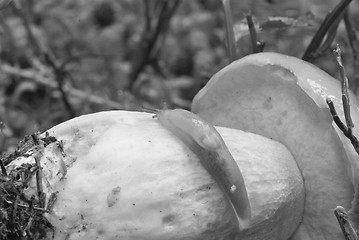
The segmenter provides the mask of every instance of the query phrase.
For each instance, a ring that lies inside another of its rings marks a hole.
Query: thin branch
[[[257,34],[255,26],[253,22],[252,16],[249,12],[247,15],[246,13],[246,18],[250,34],[252,45],[252,52],[254,53],[258,53],[263,51],[264,43],[265,42],[259,41],[258,42]]]
[[[344,110],[344,114],[346,123],[348,130],[349,131],[351,132],[354,125],[350,115],[350,106],[348,88],[348,79],[346,75],[344,67],[342,63],[341,55],[341,51],[339,46],[337,43],[337,47],[334,51],[339,68],[340,75],[341,79],[342,99],[342,102]]]
[[[232,62],[236,60],[237,58],[237,56],[235,44],[234,30],[233,27],[232,15],[231,11],[230,0],[222,0],[222,2],[224,13],[226,30],[226,34],[227,46],[228,54],[230,62]]]
[[[20,19],[25,28],[27,36],[29,40],[31,46],[37,56],[43,57],[43,50],[40,45],[33,33],[30,24],[30,19],[27,19],[25,15],[21,6],[19,7],[15,5],[17,4],[13,4],[11,5],[18,18]]]
[[[37,211],[43,212],[47,212],[47,210],[43,208],[35,207],[33,205],[33,209]],[[24,205],[24,204],[17,203],[17,206],[24,209],[28,209],[29,207],[28,205]],[[8,204],[14,204],[13,202],[8,200],[3,200]]]
[[[155,60],[157,63],[158,56],[160,55],[159,53],[162,48],[163,48],[163,44],[165,43],[166,38],[169,27],[169,25],[170,24],[165,24],[162,29],[162,33],[159,37],[155,44],[155,45],[152,50],[148,60],[148,64],[151,65]],[[173,3],[173,6],[169,9],[167,15],[167,20],[165,19],[163,19],[163,21],[167,21],[169,23],[170,19],[173,16],[179,5],[180,1]]]
[[[48,64],[54,71],[55,78],[57,83],[57,88],[60,93],[62,101],[65,107],[71,118],[75,117],[76,115],[74,108],[72,106],[64,89],[64,84],[66,75],[68,74],[65,70],[65,69],[61,67],[61,65],[57,63],[54,56],[48,52],[46,52],[45,54],[44,52],[45,59]]]
[[[36,148],[41,149],[36,152],[34,157],[37,168],[36,175],[36,184],[40,208],[44,208],[46,203],[46,196],[44,192],[43,191],[43,175],[41,163],[41,156],[43,155],[42,150],[43,146],[40,144],[38,136],[36,134],[32,134],[34,135],[31,135],[33,141],[36,146]]]
[[[16,68],[5,64],[0,64],[0,72],[11,75],[17,76],[22,78],[27,79],[36,83],[54,90],[58,90],[57,83],[47,76],[44,76],[40,73],[34,71]],[[112,109],[122,109],[124,105],[122,105],[117,102],[96,96],[90,93],[75,89],[67,84],[63,89],[69,95],[76,98],[81,99],[100,106],[106,106]]]
[[[338,116],[333,103],[331,99],[327,98],[326,101],[330,110],[332,116],[334,121],[338,127],[343,133],[351,142],[356,152],[359,154],[359,142],[357,138],[352,134],[352,131],[348,131],[348,129],[345,125],[340,119],[339,116]]]
[[[335,21],[342,16],[347,7],[350,3],[353,0],[342,0],[326,17],[322,23],[318,30],[314,36],[311,42],[307,48],[302,58],[304,60],[309,62],[314,60],[313,54],[315,53],[321,44],[328,31]]]
[[[344,133],[347,138],[349,138],[352,136],[349,133],[347,128],[345,124],[343,123],[338,115],[333,102],[330,98],[327,98],[326,100],[327,106],[328,104],[329,109],[334,121],[340,130]]]
[[[29,23],[29,19],[27,19],[21,7],[18,7],[13,4],[13,8],[22,22],[25,28],[31,45],[36,55],[48,65],[52,68],[55,74],[55,78],[57,82],[57,88],[61,94],[61,98],[65,107],[71,118],[76,117],[75,111],[72,106],[63,88],[66,74],[67,75],[66,71],[61,67],[62,64],[57,63],[56,59],[53,53],[48,49],[43,49],[33,33],[31,27]]]
[[[0,163],[1,173],[5,176],[7,176],[7,172],[4,164],[2,160],[3,159],[0,159]]]
[[[58,192],[55,192],[51,193],[50,197],[49,197],[46,209],[47,212],[52,212],[53,208],[54,205],[57,200],[57,198]]]
[[[359,142],[357,138],[353,135],[352,129],[354,126],[350,114],[350,107],[348,87],[348,80],[345,74],[345,70],[341,60],[340,49],[338,45],[337,48],[334,52],[336,54],[336,58],[339,68],[341,78],[342,98],[342,103],[344,112],[345,122],[346,124],[343,123],[339,117],[336,111],[333,103],[331,99],[327,98],[326,101],[330,110],[332,116],[334,121],[338,127],[343,133],[351,142],[356,152],[359,154]]]
[[[337,219],[343,233],[346,240],[358,240],[358,237],[356,232],[348,216],[348,214],[344,208],[340,206],[339,206],[335,208],[334,213]]]
[[[133,63],[131,72],[129,76],[130,80],[130,85],[126,88],[131,91],[135,82],[140,74],[141,73],[151,57],[151,54],[154,48],[158,38],[162,32],[163,35],[169,24],[172,17],[180,4],[180,0],[176,0],[174,1],[163,1],[159,9],[160,11],[159,16],[157,20],[156,25],[153,29],[151,26],[151,31],[146,33],[146,29],[140,41],[142,44],[135,55],[136,57],[134,63]]]

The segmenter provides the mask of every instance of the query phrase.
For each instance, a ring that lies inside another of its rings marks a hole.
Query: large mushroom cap
[[[339,82],[313,65],[296,58],[274,53],[258,53],[243,58],[234,62],[214,75],[208,83],[196,96],[192,105],[192,111],[213,124],[253,132],[276,140],[286,145],[293,155],[303,176],[306,191],[305,210],[302,224],[295,236],[299,239],[338,239],[343,238],[341,230],[333,213],[333,209],[339,205],[350,208],[353,197],[353,189],[350,177],[352,168],[357,173],[358,157],[347,139],[332,125],[333,121],[326,103],[326,97],[332,98],[340,117],[344,120],[341,102],[341,92]],[[358,103],[352,95],[352,116],[355,122],[359,123]],[[357,128],[354,133],[359,133]]]

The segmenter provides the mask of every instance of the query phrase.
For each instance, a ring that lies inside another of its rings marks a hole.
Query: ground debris
[[[11,154],[0,159],[1,163],[0,180],[0,240],[23,240],[48,239],[53,238],[54,232],[54,228],[44,215],[50,210],[44,207],[46,199],[42,197],[46,195],[42,192],[42,181],[41,179],[42,169],[40,161],[44,147],[58,140],[48,134],[44,136],[37,133],[25,137],[18,145],[15,151]],[[33,156],[37,161],[33,163],[24,163],[19,166],[5,168],[14,160],[20,157],[28,157]],[[25,194],[25,190],[29,187],[29,183],[32,178],[36,179],[37,195],[33,195]]]

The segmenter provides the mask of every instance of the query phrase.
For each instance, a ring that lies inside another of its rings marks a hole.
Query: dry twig
[[[344,208],[340,206],[339,206],[335,208],[334,213],[338,221],[343,233],[346,240],[358,240],[358,237],[356,232],[352,225],[352,224],[348,216],[348,214]]]
[[[339,128],[343,133],[351,142],[356,152],[359,154],[359,142],[357,138],[353,134],[352,128],[354,127],[350,114],[350,107],[348,87],[348,80],[346,76],[344,67],[342,63],[341,56],[341,52],[338,44],[337,47],[334,51],[339,68],[341,80],[342,98],[342,103],[344,112],[345,124],[339,117],[336,111],[333,103],[331,99],[327,98],[326,101],[329,107],[332,116],[334,121]],[[357,240],[358,238],[357,233],[356,233],[350,220],[347,213],[343,207],[339,206],[334,211],[346,240]]]
[[[12,75],[24,78],[42,85],[54,90],[58,90],[57,83],[51,79],[51,76],[49,76],[45,73],[37,72],[35,70],[31,70],[21,69],[4,64],[0,64],[0,71],[6,74]],[[75,89],[69,85],[65,85],[62,90],[72,97],[78,98],[100,106],[106,106],[112,109],[120,109],[124,107],[117,102],[96,96],[87,92]]]
[[[264,43],[263,41],[259,41],[257,37],[257,32],[255,26],[253,22],[252,15],[249,13],[247,13],[246,16],[246,18],[250,34],[252,45],[252,51],[253,53],[257,53],[262,52],[264,47]]]
[[[350,114],[350,106],[348,88],[348,79],[346,75],[344,67],[342,63],[341,55],[341,51],[339,46],[338,44],[336,48],[334,51],[339,68],[339,69],[341,80],[342,98],[342,102],[344,110],[345,119],[348,130],[351,133],[354,126]]]
[[[157,1],[153,3],[157,5],[154,10],[158,10],[158,13],[152,14],[151,18],[158,16],[154,24],[150,24],[153,22],[148,23],[149,19],[149,8],[148,4],[152,3],[145,4],[145,18],[147,23],[145,23],[145,29],[141,39],[139,42],[141,44],[135,56],[134,62],[132,66],[131,72],[129,75],[130,83],[127,89],[131,91],[138,77],[148,63],[151,59],[152,53],[159,38],[160,34],[165,35],[171,19],[178,7],[181,1],[177,0],[173,1]]]
[[[30,25],[31,20],[27,18],[23,11],[22,6],[17,6],[14,4],[12,4],[14,11],[22,22],[24,26],[31,46],[36,56],[38,56],[44,63],[52,68],[54,73],[57,84],[57,89],[59,90],[64,105],[71,118],[76,117],[75,111],[67,97],[66,91],[64,91],[64,84],[66,76],[69,74],[65,69],[61,67],[63,65],[58,63],[54,55],[47,46],[46,50],[40,43],[33,33],[32,29]]]
[[[341,80],[342,96],[342,101],[344,113],[345,121],[345,125],[342,121],[337,114],[333,103],[331,99],[327,98],[327,101],[326,99],[328,105],[334,121],[339,128],[343,133],[351,142],[356,152],[359,154],[359,142],[357,138],[353,135],[352,129],[354,126],[350,114],[350,107],[348,87],[348,80],[346,76],[344,67],[342,63],[341,56],[341,52],[339,47],[337,44],[337,47],[335,51],[334,51],[339,68]]]

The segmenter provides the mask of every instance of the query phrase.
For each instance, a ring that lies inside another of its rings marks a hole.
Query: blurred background
[[[206,83],[212,75],[229,63],[226,47],[226,36],[223,6],[221,0],[27,0],[0,0],[0,154],[12,151],[20,139],[37,131],[44,131],[57,124],[77,116],[89,113],[108,110],[141,110],[141,106],[162,108],[164,102],[171,108],[190,108],[191,101],[195,95]],[[334,8],[339,1],[331,0],[232,0],[231,5],[238,58],[252,53],[251,41],[245,16],[251,14],[259,39],[265,42],[264,51],[272,51],[286,54],[301,58],[314,35],[328,12]],[[355,49],[351,46],[345,25],[341,23],[328,49],[311,61],[335,77],[338,75],[335,59],[330,49],[340,42],[343,54],[343,59],[353,92],[357,90],[358,65],[354,60]],[[349,6],[348,15],[353,27],[359,22],[359,1],[354,1]]]

